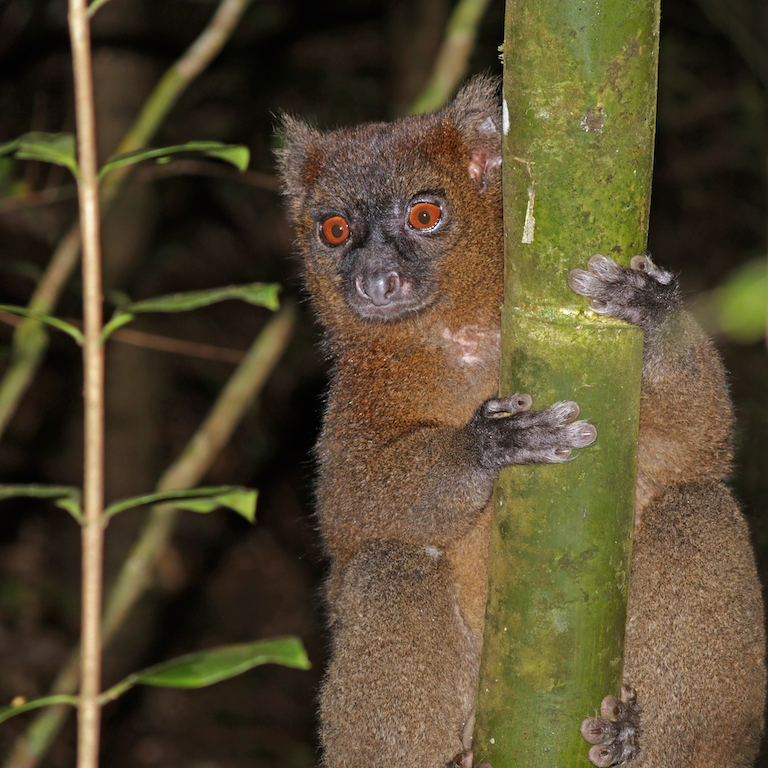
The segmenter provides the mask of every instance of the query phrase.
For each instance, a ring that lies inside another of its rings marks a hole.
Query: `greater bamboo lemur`
[[[566,461],[574,448],[589,446],[597,434],[572,401],[533,411],[528,394],[498,398],[500,307],[503,296],[500,105],[493,80],[476,77],[439,113],[321,133],[294,119],[284,118],[281,173],[307,288],[324,329],[332,376],[318,449],[317,517],[330,567],[326,591],[333,653],[321,693],[321,737],[326,768],[438,768],[469,748],[485,604],[490,494],[498,470],[506,465]],[[627,269],[597,255],[568,278],[574,291],[590,298],[594,309],[641,326],[645,332],[636,523],[626,647],[624,701],[608,695],[600,715],[582,723],[593,763],[710,768],[752,765],[762,728],[765,681],[762,601],[746,524],[724,483],[731,463],[731,407],[720,361],[712,345],[681,306],[676,280],[642,255]],[[471,763],[467,752],[457,757],[458,765]]]

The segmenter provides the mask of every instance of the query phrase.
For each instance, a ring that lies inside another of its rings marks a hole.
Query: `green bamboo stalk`
[[[263,329],[224,388],[209,414],[178,457],[163,474],[156,487],[156,491],[188,489],[198,483],[227,442],[246,410],[258,394],[279,360],[291,336],[296,318],[295,307],[287,303]],[[102,637],[104,647],[108,646],[138,600],[150,584],[157,562],[166,550],[177,519],[177,510],[169,505],[158,505],[152,509],[134,545],[124,561],[105,603]],[[50,706],[37,713],[24,734],[18,738],[3,768],[35,768],[44,757],[71,710],[65,706]],[[75,647],[62,667],[51,689],[52,694],[72,694],[78,689],[80,650]]]
[[[253,0],[222,0],[208,25],[182,56],[168,70],[150,95],[133,125],[120,143],[117,152],[121,153],[141,149],[147,145],[182,93],[223,47],[244,12]],[[14,414],[22,397],[31,383],[46,351],[48,335],[43,325],[37,320],[24,320],[17,328],[14,335],[11,363],[0,383],[0,438]],[[62,238],[27,307],[46,314],[51,314],[58,299],[79,261],[81,240],[79,223],[75,223]],[[124,166],[110,173],[101,184],[101,213],[108,211],[133,167]]]
[[[504,57],[504,175],[506,266],[501,392],[528,391],[539,408],[560,399],[575,399],[598,430],[597,442],[565,465],[511,468],[502,473],[495,493],[486,624],[477,703],[475,755],[499,768],[591,765],[578,729],[582,718],[595,713],[603,696],[620,691],[626,601],[629,585],[640,381],[642,334],[636,328],[594,315],[566,286],[568,270],[583,266],[591,254],[602,251],[624,264],[646,248],[655,120],[659,10],[658,1],[507,0]]]

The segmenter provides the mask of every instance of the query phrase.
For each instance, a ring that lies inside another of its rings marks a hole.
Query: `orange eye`
[[[350,234],[350,229],[346,220],[341,216],[336,215],[330,217],[323,222],[321,230],[324,238],[328,244],[334,246],[339,245],[346,241]]]
[[[424,230],[432,228],[440,221],[442,214],[440,207],[434,203],[426,202],[417,202],[412,207],[408,217],[408,221],[411,227],[420,230]]]

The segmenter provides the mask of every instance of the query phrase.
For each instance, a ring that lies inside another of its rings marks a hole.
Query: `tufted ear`
[[[485,190],[490,180],[495,179],[501,164],[502,146],[500,83],[499,79],[485,75],[479,75],[470,80],[459,92],[454,100],[445,110],[457,126],[466,146],[472,147],[467,172],[481,193]]]
[[[282,192],[286,199],[289,214],[294,220],[301,205],[301,201],[306,190],[313,180],[307,177],[308,163],[316,162],[321,146],[321,136],[320,132],[301,121],[283,113],[280,117],[280,125],[277,132],[281,146],[276,152],[278,172],[282,182]]]

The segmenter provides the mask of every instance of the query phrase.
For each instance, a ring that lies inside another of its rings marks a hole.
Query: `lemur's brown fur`
[[[321,736],[327,768],[439,767],[469,745],[466,727],[472,716],[485,602],[490,493],[498,469],[506,464],[566,460],[571,448],[589,445],[596,433],[571,402],[532,412],[526,395],[497,400],[502,269],[501,154],[500,109],[492,80],[475,78],[442,113],[321,133],[289,117],[284,122],[281,167],[288,209],[304,264],[306,285],[323,327],[332,369],[323,429],[318,445],[317,517],[330,565],[327,593],[333,652],[321,694]],[[640,751],[630,765],[711,768],[750,765],[761,733],[764,687],[762,604],[746,525],[722,482],[730,470],[731,410],[719,358],[696,324],[675,303],[647,321],[642,404],[637,513],[624,680],[634,688],[640,708]],[[636,718],[635,706],[610,699],[603,712],[609,718]],[[587,738],[610,741],[611,724],[605,719],[587,723]],[[594,297],[594,281],[611,269],[590,270],[574,289]],[[436,224],[426,215],[426,228],[413,217],[419,205],[436,206]]]

